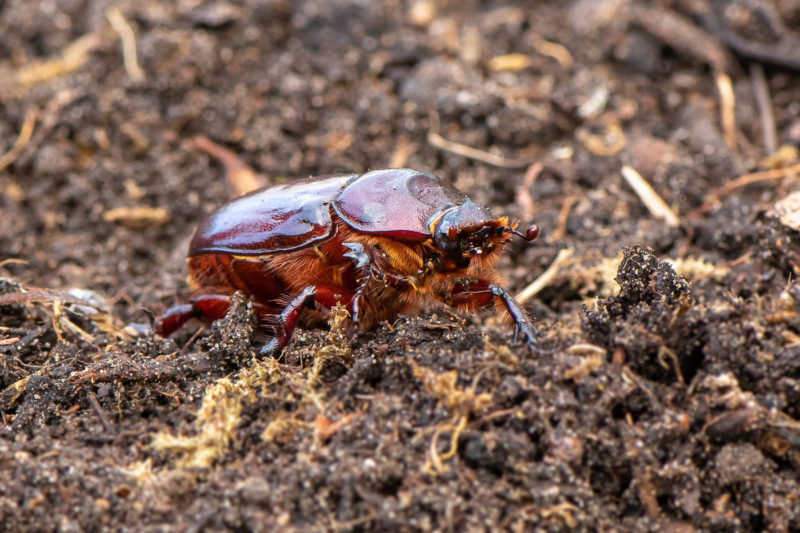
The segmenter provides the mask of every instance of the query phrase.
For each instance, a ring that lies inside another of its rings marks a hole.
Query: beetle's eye
[[[452,252],[457,248],[458,242],[458,229],[450,225],[446,225],[442,224],[434,234],[434,243],[438,249],[448,253]]]

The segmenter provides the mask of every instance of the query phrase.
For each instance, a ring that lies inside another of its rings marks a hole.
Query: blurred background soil
[[[800,531],[800,284],[800,182],[800,4],[792,0],[657,0],[576,0],[572,2],[187,0],[5,0],[0,5],[0,531],[535,530]],[[196,145],[200,134],[228,149],[271,181],[406,165],[443,176],[492,211],[542,226],[536,243],[515,242],[499,266],[511,293],[517,294],[552,266],[525,305],[538,320],[545,354],[513,342],[509,325],[487,313],[463,314],[437,307],[353,337],[334,313],[332,329],[298,332],[281,360],[260,360],[254,356],[262,340],[247,300],[239,298],[226,318],[209,328],[187,327],[169,340],[129,328],[188,298],[184,257],[193,226],[229,196],[223,166]]]

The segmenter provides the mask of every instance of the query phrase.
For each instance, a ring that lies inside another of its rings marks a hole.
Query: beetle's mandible
[[[260,351],[273,356],[285,347],[297,325],[318,321],[339,301],[348,308],[352,321],[365,331],[384,320],[394,320],[399,314],[416,312],[432,299],[460,309],[473,309],[492,305],[509,314],[529,345],[536,344],[538,333],[521,306],[502,289],[495,265],[513,234],[531,242],[538,234],[538,227],[532,224],[523,235],[516,230],[517,222],[509,223],[508,217],[492,218],[487,211],[440,177],[409,169],[386,169],[371,172],[267,187],[231,201],[206,218],[194,232],[187,260],[191,283],[197,294],[191,303],[170,308],[157,324],[158,333],[167,336],[193,317],[208,322],[224,317],[230,305],[230,296],[237,290],[253,297],[260,323],[273,331],[273,338]]]

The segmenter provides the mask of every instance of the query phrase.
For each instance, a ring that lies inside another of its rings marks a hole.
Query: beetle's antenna
[[[535,240],[538,235],[540,231],[538,225],[533,224],[526,230],[525,235],[515,229],[507,227],[505,229],[515,235],[529,242]]]

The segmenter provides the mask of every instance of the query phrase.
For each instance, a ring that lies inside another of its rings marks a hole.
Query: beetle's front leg
[[[538,344],[539,331],[535,328],[527,314],[520,304],[500,286],[487,280],[479,279],[460,279],[455,281],[449,293],[438,296],[441,301],[453,307],[466,308],[486,307],[496,302],[500,302],[515,322],[515,339],[519,332],[524,336],[527,344],[532,345]]]
[[[316,286],[308,286],[287,305],[277,319],[275,335],[269,342],[260,349],[259,354],[269,356],[276,356],[288,343],[296,327],[304,309],[313,308],[318,304],[330,308],[334,307],[337,303],[341,303],[351,310],[353,305],[354,295],[336,287],[318,285]]]

